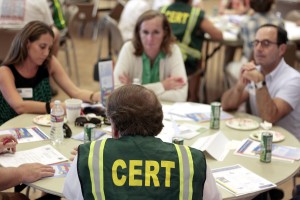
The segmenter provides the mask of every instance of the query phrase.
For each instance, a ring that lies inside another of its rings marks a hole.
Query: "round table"
[[[206,154],[207,165],[212,169],[239,164],[245,167],[260,176],[278,185],[292,178],[298,171],[300,166],[300,162],[296,161],[292,163],[273,159],[271,163],[264,163],[259,161],[259,159],[235,155],[232,149],[223,161],[218,161],[212,158],[210,155]],[[63,197],[62,190],[63,192],[64,177],[54,177],[52,178],[47,178],[28,184],[31,186],[40,190]],[[22,114],[4,123],[0,128],[2,130],[20,127],[27,127],[35,125],[33,122],[33,118],[37,116],[33,114]],[[229,140],[242,140],[248,137],[252,131],[244,131],[231,129],[225,125],[225,121],[221,121],[220,129]],[[281,127],[273,126],[272,130],[277,131],[285,135],[285,139],[277,144],[300,147],[299,141],[290,133]],[[58,150],[65,156],[69,158],[71,154],[70,153],[72,149],[83,142],[72,139],[65,139],[62,145],[56,146],[54,147]],[[253,193],[240,196],[236,196],[219,186],[219,190],[223,199],[244,199],[248,197],[252,197],[260,193],[260,192]],[[41,146],[42,145],[50,144],[50,140],[34,142],[19,144],[18,143],[17,150],[25,150]],[[210,135],[215,133],[219,130],[208,129],[206,132],[189,140],[184,141],[185,145],[191,145],[200,137]],[[243,113],[232,113],[236,117],[243,117],[252,118],[260,123],[260,119],[254,116]],[[73,135],[80,133],[84,129],[81,127],[77,127],[69,124],[70,128],[72,129]],[[50,127],[42,126],[38,127],[48,135],[50,131]],[[204,122],[199,125],[209,127],[209,122]]]

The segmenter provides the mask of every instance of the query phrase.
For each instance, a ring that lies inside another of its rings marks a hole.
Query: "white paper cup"
[[[78,99],[67,99],[66,101],[65,99],[66,110],[66,114],[68,123],[74,123],[76,118],[80,116],[80,115],[82,100]]]

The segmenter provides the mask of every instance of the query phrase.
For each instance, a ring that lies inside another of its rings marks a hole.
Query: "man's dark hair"
[[[255,12],[262,13],[266,13],[270,11],[272,6],[274,2],[274,0],[250,0],[250,6]]]
[[[112,123],[121,136],[133,136],[137,135],[148,136],[155,136],[159,134],[163,127],[162,121],[163,117],[162,107],[155,94],[150,90],[142,86],[138,85],[125,85],[113,91],[109,98],[108,97],[107,115],[110,119]]]
[[[287,32],[286,30],[279,26],[277,26],[273,24],[265,24],[261,26],[260,26],[258,30],[264,27],[272,27],[276,29],[277,31],[277,44],[279,45],[283,44],[287,44],[288,41]]]

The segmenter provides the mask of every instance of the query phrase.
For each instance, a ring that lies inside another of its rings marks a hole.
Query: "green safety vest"
[[[130,136],[124,136],[119,139],[105,139],[101,141],[95,141],[91,143],[87,143],[79,146],[78,157],[78,174],[84,199],[94,200],[117,199],[115,200],[126,199],[168,199],[172,200],[177,199],[183,200],[202,199],[204,184],[206,177],[206,163],[205,158],[202,152],[187,146],[168,143],[164,143],[159,139],[154,137]]]
[[[64,18],[63,10],[61,4],[59,0],[52,0],[53,6],[53,18],[55,26],[60,30],[64,29],[66,26],[66,22]]]
[[[197,8],[192,7],[188,13],[187,10],[190,6],[186,4],[182,3],[176,3],[166,6],[161,9],[161,12],[165,14],[169,21],[171,25],[173,33],[177,38],[177,43],[179,46],[183,56],[184,62],[189,56],[200,61],[201,57],[201,51],[204,33],[201,34],[199,38],[195,37],[192,40],[192,36],[196,26],[199,26],[199,18],[200,14],[204,16],[204,12]],[[178,29],[185,29],[184,34],[181,40],[178,36],[182,30]],[[196,41],[196,48],[191,44]]]

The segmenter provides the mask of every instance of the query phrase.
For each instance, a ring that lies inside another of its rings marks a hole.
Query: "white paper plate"
[[[35,117],[33,120],[34,123],[39,125],[46,126],[51,126],[50,115],[51,114],[47,114],[43,115],[40,115]],[[64,119],[64,123],[68,122],[67,121],[65,117]]]
[[[273,140],[271,141],[275,142],[279,142],[284,140],[285,138],[285,136],[281,133],[276,131],[268,130],[257,130],[250,134],[250,138],[254,140],[261,141],[261,134],[264,132],[268,132],[272,134],[273,136]]]
[[[252,119],[248,118],[234,118],[226,121],[226,125],[231,128],[239,130],[253,130],[258,128],[259,127],[259,123],[256,121]]]

